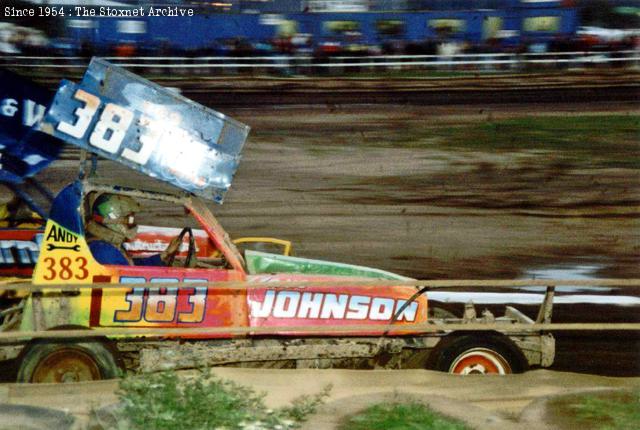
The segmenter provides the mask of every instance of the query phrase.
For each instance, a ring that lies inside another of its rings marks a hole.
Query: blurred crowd
[[[203,48],[188,50],[173,46],[167,41],[159,43],[154,46],[129,43],[121,43],[105,48],[96,47],[87,42],[81,43],[79,47],[73,47],[71,42],[60,40],[50,45],[50,53],[61,55],[76,55],[89,57],[94,55],[127,57],[142,56],[215,57],[245,57],[292,56],[320,58],[345,56],[408,55],[430,55],[447,57],[462,54],[503,53],[607,52],[640,49],[640,36],[630,36],[613,40],[608,40],[588,35],[577,35],[573,37],[560,37],[544,42],[523,40],[519,43],[492,39],[479,43],[441,38],[430,39],[418,42],[399,39],[390,39],[374,45],[362,43],[357,35],[328,39],[315,43],[310,34],[297,34],[290,37],[279,37],[269,40],[253,41],[240,37],[217,40]]]
[[[159,40],[154,43],[137,44],[133,42],[120,42],[107,46],[103,45],[97,46],[86,40],[79,42],[71,39],[59,38],[50,39],[41,30],[0,22],[0,55],[47,55],[91,57],[95,55],[124,57],[145,56],[216,57],[253,57],[286,56],[309,57],[318,59],[340,56],[407,55],[430,55],[446,57],[461,54],[514,53],[600,52],[640,49],[640,34],[611,35],[579,30],[574,36],[559,36],[544,42],[509,37],[488,39],[478,43],[438,36],[431,39],[420,41],[408,41],[401,38],[387,38],[376,44],[365,44],[359,31],[346,32],[339,37],[327,38],[315,42],[311,34],[297,33],[291,36],[279,36],[272,39],[255,41],[240,37],[214,40],[203,48],[187,50],[172,44],[170,40]]]
[[[23,26],[18,26],[11,23],[0,22],[0,54],[9,55],[17,55],[21,54],[36,55],[45,55],[50,52],[51,47],[51,43],[49,39],[42,30]]]

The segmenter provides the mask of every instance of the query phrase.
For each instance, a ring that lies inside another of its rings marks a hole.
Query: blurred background
[[[123,57],[151,56],[198,57],[199,61],[191,67],[219,65],[221,73],[262,72],[286,74],[369,73],[373,71],[424,68],[435,63],[453,69],[481,71],[512,70],[524,67],[535,68],[607,63],[623,66],[631,62],[638,64],[634,53],[640,40],[640,3],[636,0],[289,0],[183,1],[84,1],[85,10],[114,7],[120,10],[144,7],[145,17],[108,16],[92,17],[69,13],[75,1],[57,0],[15,0],[10,3],[15,8],[42,6],[41,16],[29,17],[9,16],[5,13],[0,24],[0,53],[4,55],[55,55],[63,57],[89,57],[93,55]],[[168,8],[193,8],[195,16],[186,18],[148,16],[149,6]],[[218,57],[257,57],[253,60],[231,64]]]

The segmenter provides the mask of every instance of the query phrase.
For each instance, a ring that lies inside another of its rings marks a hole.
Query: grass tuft
[[[111,429],[154,430],[188,429],[193,430],[282,430],[295,429],[313,413],[329,394],[331,387],[327,387],[320,393],[295,399],[290,406],[277,409],[268,409],[264,402],[264,395],[258,394],[251,389],[213,376],[207,371],[200,371],[196,376],[180,377],[174,372],[168,371],[149,375],[128,377],[122,380],[118,393],[122,406],[115,414],[114,425],[106,427]]]
[[[631,393],[617,393],[605,397],[596,395],[584,396],[582,400],[573,406],[576,414],[577,419],[583,423],[597,423],[594,428],[601,430],[633,430],[640,429],[640,389]]]
[[[640,429],[640,388],[633,391],[606,392],[585,395],[581,394],[562,396],[550,401],[547,407],[547,420],[554,428],[563,429],[571,429],[578,428],[582,430],[635,430]]]
[[[391,404],[377,404],[369,407],[360,413],[351,417],[341,425],[340,430],[468,430],[467,426],[460,422],[440,415],[434,412],[426,406],[418,403],[408,403],[406,404],[395,403]]]

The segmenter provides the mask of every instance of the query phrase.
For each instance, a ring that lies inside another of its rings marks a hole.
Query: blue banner
[[[43,131],[82,148],[198,195],[221,203],[238,167],[241,151],[249,131],[249,127],[220,113],[198,104],[174,92],[100,59],[93,58],[80,84],[63,81],[41,127]]]
[[[0,182],[21,183],[25,178],[33,176],[48,165],[58,157],[63,145],[59,140],[37,130],[38,126],[45,114],[46,108],[53,99],[53,94],[32,82],[9,71],[0,69]]]

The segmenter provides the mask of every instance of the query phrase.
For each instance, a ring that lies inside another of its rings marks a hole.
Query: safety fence
[[[441,333],[459,330],[470,331],[499,331],[505,333],[526,333],[545,331],[588,331],[609,330],[640,331],[640,323],[635,322],[621,323],[551,323],[551,302],[547,305],[545,301],[552,300],[555,288],[560,286],[581,287],[597,289],[614,288],[621,290],[640,287],[640,279],[545,280],[537,279],[516,280],[474,280],[344,281],[230,282],[197,282],[121,284],[93,284],[84,286],[60,285],[50,285],[44,286],[21,282],[7,282],[0,284],[0,293],[7,290],[28,293],[62,294],[84,290],[103,290],[143,288],[148,292],[168,288],[179,289],[183,288],[192,289],[200,287],[238,292],[255,289],[274,290],[281,289],[298,290],[326,288],[329,293],[333,288],[350,287],[366,290],[377,287],[414,287],[415,292],[409,302],[422,294],[439,290],[472,289],[477,292],[487,289],[507,289],[504,294],[514,293],[513,289],[525,288],[528,293],[541,294],[539,317],[530,323],[462,322],[451,323],[438,319],[431,319],[426,323],[405,323],[394,325],[394,319],[385,324],[326,324],[318,325],[238,326],[173,328],[151,327],[123,327],[84,329],[27,331],[11,330],[0,332],[0,341],[12,342],[40,338],[58,339],[63,338],[93,338],[97,336],[118,336],[155,338],[184,336],[189,337],[258,335],[330,333],[334,335],[360,332],[390,335],[413,333]]]
[[[469,53],[445,55],[340,55],[332,56],[290,55],[243,56],[155,57],[104,57],[105,59],[121,66],[153,74],[181,74],[288,73],[308,75],[336,74],[366,72],[426,70],[498,72],[509,72],[539,68],[552,68],[556,69],[594,67],[601,65],[640,68],[640,49],[619,51],[589,52],[515,53]],[[36,69],[41,73],[59,69],[85,69],[90,58],[77,56],[62,57],[50,56],[26,56],[6,55],[0,57],[0,66],[22,69]]]

